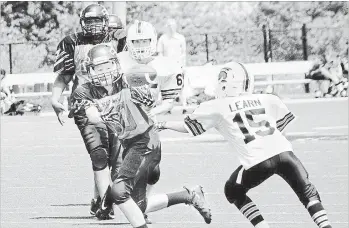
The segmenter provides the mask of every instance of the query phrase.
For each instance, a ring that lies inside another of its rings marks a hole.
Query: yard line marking
[[[58,219],[61,217],[53,218],[55,217],[50,217],[41,221],[39,220],[32,220],[31,218],[30,222],[26,221],[1,221],[1,224],[47,224],[47,220],[50,220],[50,224],[67,224],[82,225],[91,224],[89,225],[97,224],[95,225],[106,223],[106,224],[115,225],[130,224],[127,222],[122,222],[111,220],[97,220],[99,221],[93,220],[93,219],[92,215],[90,220],[85,221],[87,216],[81,216],[80,220],[78,217],[75,221],[69,221],[61,219]],[[268,221],[268,223],[273,224],[312,224],[308,221],[297,221],[291,220],[293,221]],[[201,219],[200,221],[193,221],[163,222],[157,222],[154,224],[202,224],[202,223]],[[230,221],[222,222],[216,221],[215,224],[250,224],[249,222],[245,221]],[[331,221],[331,224],[348,224],[348,222]]]
[[[313,129],[319,130],[323,130],[338,129],[348,129],[348,126],[347,125],[343,125],[341,126],[337,126],[323,127],[316,127]]]

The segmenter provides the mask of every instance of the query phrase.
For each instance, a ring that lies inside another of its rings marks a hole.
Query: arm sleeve
[[[63,78],[65,83],[67,84],[71,81],[73,76],[75,72],[74,55],[74,44],[71,38],[70,37],[66,37],[58,44],[56,53],[56,57],[54,65],[54,72],[59,74]]]
[[[295,117],[294,115],[280,99],[279,97],[273,96],[274,98],[273,108],[275,109],[276,124],[279,131],[283,131],[287,125],[295,119]]]
[[[189,115],[184,119],[185,127],[189,133],[193,136],[201,135],[209,129],[215,127],[218,123],[220,119],[220,118],[219,114],[215,113],[203,112],[200,107],[196,109],[193,114]]]
[[[97,105],[94,101],[91,94],[90,95],[90,91],[86,85],[87,84],[83,84],[83,85],[78,86],[74,91],[71,96],[72,96],[72,106],[71,110],[69,114],[69,116],[71,119],[74,113],[78,113],[85,112],[85,110],[92,106],[97,106]]]

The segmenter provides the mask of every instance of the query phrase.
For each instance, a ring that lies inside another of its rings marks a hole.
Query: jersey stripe
[[[177,92],[181,91],[181,88],[175,88],[175,89],[161,90],[161,93],[171,92],[175,91],[179,91]]]
[[[281,119],[277,121],[277,127],[280,132],[284,130],[284,129],[291,121],[295,119],[295,116],[290,112],[287,114]]]
[[[196,136],[201,134],[205,132],[205,130],[202,125],[202,124],[200,123],[196,120],[191,120],[188,115],[184,120],[185,125],[187,126],[190,131],[191,131],[192,135]]]
[[[276,121],[277,125],[277,126],[281,125],[285,122],[287,118],[291,117],[293,114],[290,112],[288,113],[282,118]]]

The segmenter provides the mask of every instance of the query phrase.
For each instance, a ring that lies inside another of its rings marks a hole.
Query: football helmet
[[[97,36],[106,34],[108,30],[109,19],[109,15],[105,7],[101,5],[97,4],[92,4],[83,9],[80,15],[80,24],[83,32],[85,36]]]
[[[120,79],[122,75],[120,71],[120,65],[116,55],[117,53],[114,48],[106,44],[97,44],[87,53],[86,68],[88,74],[88,78],[91,83],[96,86],[107,86],[112,84]]]
[[[110,14],[109,17],[109,30],[113,30],[122,29],[124,28],[120,18],[116,15],[114,14]]]
[[[254,85],[254,79],[253,75],[249,73],[244,65],[240,63],[234,62],[230,62],[223,67],[220,71],[218,76],[218,80],[216,85],[215,92],[216,98],[229,97],[233,97],[248,93],[250,94],[253,93]]]
[[[132,58],[139,60],[145,59],[150,57],[151,56],[156,52],[157,40],[157,33],[154,27],[151,23],[143,21],[139,21],[137,20],[129,27],[127,35],[126,42],[128,49],[129,52]]]

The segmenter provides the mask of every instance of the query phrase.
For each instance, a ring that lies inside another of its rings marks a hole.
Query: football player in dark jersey
[[[110,14],[109,17],[109,31],[116,34],[125,32],[124,27],[121,20],[118,16],[114,14]],[[119,53],[120,51],[121,50],[125,50],[127,49],[126,44],[126,35],[122,35],[125,37],[113,42],[117,43],[115,45],[116,48],[114,49],[118,50]],[[118,36],[120,36],[119,34]]]
[[[133,74],[134,67],[124,74],[115,50],[111,46],[104,44],[95,45],[89,52],[86,66],[89,82],[79,85],[72,94],[73,107],[69,114],[85,116],[88,123],[98,125],[101,121],[107,124],[109,137],[116,133],[124,149],[122,153],[122,162],[116,177],[102,201],[100,209],[97,213],[97,217],[101,219],[108,216],[114,202],[125,215],[133,227],[142,228],[148,227],[142,213],[151,212],[179,204],[188,204],[194,206],[204,218],[207,223],[211,223],[211,212],[205,200],[204,194],[201,186],[197,186],[191,189],[185,187],[185,190],[168,194],[162,194],[148,199],[146,194],[149,175],[160,162],[161,158],[161,145],[158,134],[154,130],[154,121],[147,116],[147,111],[155,105],[155,97],[148,86],[130,87],[126,84],[122,77],[129,79],[127,75]],[[114,148],[116,141],[111,137],[109,145]],[[151,69],[151,66],[146,66]]]
[[[90,4],[81,12],[80,19],[80,24],[83,31],[66,36],[58,45],[56,53],[56,60],[54,66],[54,72],[58,74],[53,86],[51,103],[61,125],[63,125],[62,113],[66,110],[59,100],[60,96],[69,83],[73,81],[73,92],[78,85],[88,81],[86,69],[84,67],[88,51],[95,45],[103,43],[111,45],[114,40],[118,41],[125,38],[125,33],[123,30],[113,31],[108,31],[109,19],[109,15],[106,9],[102,5],[96,4]],[[110,181],[110,173],[108,165],[112,156],[109,146],[107,127],[102,123],[95,125],[88,124],[84,115],[76,114],[74,117],[75,123],[79,129],[87,150],[91,158],[96,190],[95,193],[95,198],[103,196],[109,185]],[[92,200],[91,205],[91,214],[94,214],[98,207],[96,200]]]

